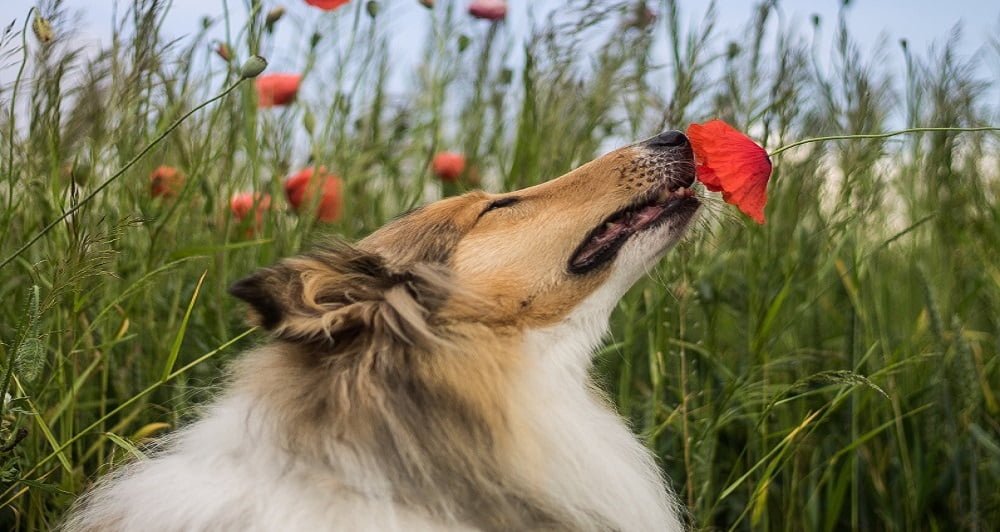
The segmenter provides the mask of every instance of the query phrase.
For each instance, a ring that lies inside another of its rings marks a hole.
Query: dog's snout
[[[681,131],[671,130],[659,134],[647,141],[647,146],[654,148],[676,148],[690,145],[687,138]]]

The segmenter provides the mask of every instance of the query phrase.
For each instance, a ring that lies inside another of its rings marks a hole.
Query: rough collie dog
[[[235,364],[228,389],[199,420],[165,441],[154,455],[109,475],[78,503],[62,526],[73,531],[182,531],[291,530],[398,531],[460,530],[661,531],[682,529],[677,507],[653,458],[593,384],[588,374],[592,354],[607,330],[609,316],[621,296],[679,240],[700,207],[690,188],[695,176],[692,152],[684,134],[668,132],[606,155],[550,182],[506,194],[475,192],[438,201],[403,215],[354,245],[338,243],[261,270],[231,286],[231,293],[249,304],[254,321],[270,332],[271,342],[248,353]]]

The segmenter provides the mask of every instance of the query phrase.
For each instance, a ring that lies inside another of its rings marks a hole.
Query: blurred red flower
[[[167,165],[162,165],[157,168],[151,173],[149,177],[151,193],[152,197],[175,197],[183,187],[185,179],[184,175],[175,168]]]
[[[350,0],[304,0],[309,5],[328,11],[336,9],[347,3]]]
[[[503,20],[506,15],[508,6],[506,0],[474,0],[469,6],[468,11],[470,15],[476,18],[494,21]]]
[[[443,181],[450,182],[455,182],[465,169],[466,161],[464,156],[458,153],[446,151],[437,153],[432,160],[432,170],[435,175]]]
[[[296,97],[302,77],[300,74],[269,74],[260,76],[255,80],[258,97],[258,105],[261,107],[266,107],[286,105],[292,102]]]
[[[251,236],[254,232],[262,226],[264,213],[270,209],[271,203],[271,198],[270,194],[258,192],[253,193],[247,192],[235,194],[231,199],[230,204],[230,210],[237,221],[242,222],[249,214],[253,209],[255,212],[255,223],[247,228],[247,236]]]
[[[226,61],[230,61],[232,58],[232,53],[230,48],[224,43],[219,42],[216,46],[214,52],[221,58]]]
[[[759,224],[764,224],[764,208],[767,200],[766,189],[772,170],[772,165],[766,151],[745,135],[721,120],[713,120],[703,124],[691,124],[686,132],[694,152],[698,179],[711,191],[721,191],[726,202],[736,206]]]
[[[312,204],[315,192],[319,191],[321,195],[319,201],[316,214],[318,220],[324,222],[333,222],[340,218],[342,203],[342,181],[338,176],[328,173],[324,167],[320,167],[316,172],[313,167],[308,167],[287,178],[284,184],[285,193],[289,202],[297,212],[303,207],[307,208]]]

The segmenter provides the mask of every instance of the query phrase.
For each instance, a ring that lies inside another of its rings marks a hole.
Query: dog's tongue
[[[767,184],[772,171],[772,166],[766,151],[742,133],[720,120],[714,120],[701,124],[690,124],[687,134],[695,156],[698,179],[711,191],[721,191],[726,202],[736,206],[744,213],[760,224],[764,223],[764,208],[767,200],[766,193]]]

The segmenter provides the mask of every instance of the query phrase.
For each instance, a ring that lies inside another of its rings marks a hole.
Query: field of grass
[[[68,38],[74,21],[48,1],[41,6],[55,39],[19,21],[0,35],[0,60],[18,79],[0,92],[0,397],[0,530],[42,530],[52,526],[75,496],[110,465],[141,456],[145,441],[193,418],[219,382],[227,361],[263,337],[245,326],[243,308],[225,292],[229,283],[330,233],[357,239],[408,207],[475,185],[501,191],[551,179],[617,145],[716,116],[751,134],[770,149],[805,137],[879,131],[899,126],[980,126],[1000,123],[995,100],[998,80],[983,78],[979,66],[1000,60],[1000,41],[985,43],[977,57],[961,56],[949,40],[929,51],[891,43],[878,55],[860,50],[842,20],[815,21],[835,36],[832,58],[817,53],[810,28],[774,30],[775,4],[764,1],[736,40],[715,30],[713,10],[680,13],[674,1],[651,2],[653,19],[634,2],[575,1],[516,40],[510,26],[469,19],[461,3],[442,1],[420,21],[432,28],[419,65],[402,88],[389,86],[394,67],[385,22],[392,9],[376,13],[360,0],[306,21],[283,19],[274,24],[300,24],[304,92],[293,105],[259,109],[252,80],[183,120],[147,153],[142,151],[185,114],[239,80],[239,65],[252,53],[279,53],[264,18],[273,3],[231,2],[231,10],[253,8],[247,26],[207,19],[204,29],[225,27],[232,61],[220,59],[194,16],[190,36],[175,42],[160,34],[164,3],[124,1],[111,47],[93,58],[79,55]],[[656,452],[698,530],[995,530],[1000,520],[1000,165],[996,133],[940,133],[806,145],[776,157],[765,226],[757,226],[720,202],[711,206],[698,232],[623,300],[595,369],[621,411]],[[284,178],[309,164],[322,165],[343,178],[341,219],[328,225],[290,211],[282,186]],[[228,202],[236,192],[268,192],[274,198],[259,227],[234,219]],[[442,185],[427,168],[441,149],[462,152],[471,168],[457,184]],[[175,198],[152,197],[148,177],[160,164],[175,167],[187,178]]]

